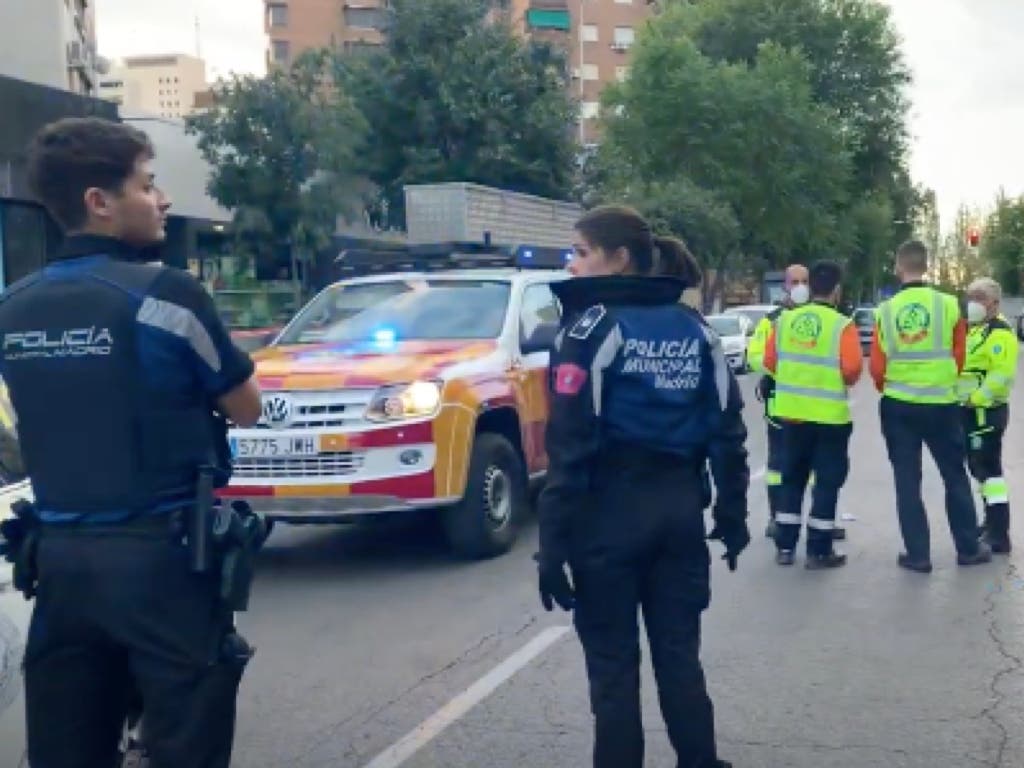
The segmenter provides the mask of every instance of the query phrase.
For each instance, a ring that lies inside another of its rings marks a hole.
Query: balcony
[[[533,0],[525,16],[526,24],[528,31],[545,30],[553,30],[568,32],[571,28],[571,18],[566,0]]]

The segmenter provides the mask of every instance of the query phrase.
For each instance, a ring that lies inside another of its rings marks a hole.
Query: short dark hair
[[[627,206],[617,205],[605,205],[596,207],[584,214],[574,227],[589,241],[609,253],[625,247],[636,272],[642,275],[659,275],[679,278],[691,287],[701,285],[702,272],[696,259],[683,241],[677,238],[653,235],[650,225],[639,212]]]
[[[125,182],[132,174],[139,158],[151,158],[154,154],[153,146],[146,134],[134,127],[98,118],[66,118],[45,126],[36,135],[29,150],[28,171],[31,190],[66,232],[82,228],[88,218],[84,199],[85,191],[94,187],[116,193],[122,191]]]
[[[812,296],[822,298],[830,296],[842,280],[842,267],[834,261],[822,260],[813,264],[809,271],[809,285]]]
[[[897,262],[903,267],[908,270],[915,273],[924,274],[928,268],[928,261],[929,255],[927,247],[921,240],[910,240],[903,243],[898,249],[896,255]]]

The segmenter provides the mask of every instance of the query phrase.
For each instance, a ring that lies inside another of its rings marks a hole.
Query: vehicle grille
[[[358,425],[363,423],[366,410],[372,400],[375,390],[371,389],[351,389],[337,391],[315,392],[281,392],[291,398],[295,411],[289,429],[304,429],[322,427],[337,427]],[[257,426],[264,428],[272,427],[263,417]],[[274,394],[270,390],[264,394]]]
[[[364,466],[365,455],[360,452],[348,452],[328,453],[306,457],[274,458],[244,458],[235,460],[233,477],[250,479],[261,478],[297,478],[322,477],[354,474]]]

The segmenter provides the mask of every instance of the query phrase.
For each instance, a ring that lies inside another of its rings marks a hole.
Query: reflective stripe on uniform
[[[987,504],[1008,503],[1008,485],[1003,477],[995,477],[987,479],[982,485],[982,494]]]
[[[845,393],[839,393],[823,389],[807,387],[801,387],[777,383],[776,388],[777,393],[782,393],[819,399],[839,401],[846,401],[847,397]]]
[[[798,526],[802,524],[802,519],[801,515],[786,513],[777,513],[775,516],[775,523],[782,525],[796,525]]]
[[[782,485],[782,472],[771,470],[766,470],[764,477],[765,477],[765,482],[768,487],[774,487]]]
[[[830,531],[835,529],[835,524],[834,520],[828,520],[809,517],[807,523],[808,528],[824,531]]]
[[[951,394],[955,390],[950,387],[931,387],[910,385],[898,382],[886,381],[886,389],[910,396],[935,397],[945,397]]]

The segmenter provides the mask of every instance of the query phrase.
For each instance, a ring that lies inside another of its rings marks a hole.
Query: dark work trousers
[[[573,530],[570,562],[577,600],[574,622],[584,650],[596,731],[593,761],[595,768],[641,768],[644,762],[644,742],[641,721],[639,611],[643,613],[659,695],[661,709],[680,768],[701,768],[715,766],[716,752],[713,710],[699,658],[701,613],[709,603],[709,553],[705,538],[699,470],[674,460],[647,458],[626,465],[610,466],[594,474],[601,479],[585,517]]]
[[[853,424],[837,425],[785,421],[783,425],[783,510],[776,517],[777,528],[775,540],[779,550],[794,550],[797,544],[802,522],[802,508],[807,486],[813,472],[815,478],[808,522],[807,551],[809,555],[826,555],[831,553],[839,493],[847,478],[849,469],[848,449]]]
[[[765,473],[770,517],[774,520],[778,512],[782,511],[784,507],[782,483],[782,474],[784,443],[782,422],[768,415],[766,405],[766,413],[765,417],[767,432],[767,455]]]
[[[971,556],[977,552],[977,517],[966,467],[966,447],[959,404],[946,405],[907,403],[884,396],[880,403],[881,424],[894,474],[899,522],[907,554],[914,560],[930,560],[930,537],[928,521],[921,494],[922,466],[922,444],[927,446],[944,481],[947,518],[958,553]]]
[[[196,576],[189,571],[188,554],[180,543],[172,541],[166,520],[123,529],[45,528],[38,549],[39,586],[25,653],[25,681],[29,763],[34,768],[104,768],[114,766],[126,715],[142,696],[144,737],[152,768],[227,768],[230,762],[235,720],[235,700],[242,669],[221,661],[221,643],[230,629],[231,616],[220,607],[215,576]]]
[[[1000,542],[1008,541],[1009,523],[1009,508],[1006,484],[1001,461],[1003,437],[1008,424],[1009,408],[1006,404],[986,409],[962,408],[962,419],[967,442],[967,463],[970,473],[981,486],[985,509],[984,527],[993,541]]]

